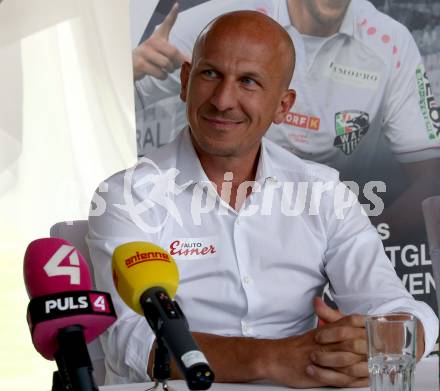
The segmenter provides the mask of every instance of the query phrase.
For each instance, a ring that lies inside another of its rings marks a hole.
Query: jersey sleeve
[[[423,64],[422,58],[414,40],[409,31],[403,26],[399,25],[395,30],[396,44],[393,50],[393,55],[390,65],[390,77],[386,88],[384,125],[385,131],[397,160],[403,163],[425,160],[440,157],[440,112],[435,100],[428,77]]]

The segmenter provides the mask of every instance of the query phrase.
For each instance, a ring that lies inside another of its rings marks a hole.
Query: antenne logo
[[[140,263],[152,261],[159,261],[170,262],[168,254],[161,252],[155,251],[145,252],[139,253],[137,250],[136,254],[133,255],[125,260],[125,265],[129,268],[136,265]]]
[[[75,285],[80,285],[80,276],[79,259],[77,251],[71,246],[63,244],[58,249],[52,256],[43,268],[49,277],[58,276],[70,276],[70,284]],[[65,265],[60,265],[68,256],[69,266]]]

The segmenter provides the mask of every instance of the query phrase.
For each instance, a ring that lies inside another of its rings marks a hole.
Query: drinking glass
[[[368,340],[368,363],[370,378],[370,387],[372,391],[414,391],[414,376],[416,360],[416,344],[417,318],[410,314],[398,313],[384,315],[368,316],[366,320],[366,325]]]

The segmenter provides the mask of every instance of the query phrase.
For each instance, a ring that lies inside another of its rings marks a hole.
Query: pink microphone
[[[90,342],[105,331],[116,319],[115,311],[109,294],[92,290],[92,282],[88,264],[79,252],[68,242],[59,238],[43,238],[31,242],[26,251],[24,259],[24,278],[27,291],[31,300],[28,306],[27,319],[35,348],[45,358],[51,360],[56,359],[60,375],[64,380],[78,383],[73,389],[83,390],[78,384],[85,382],[82,377],[92,370],[90,360],[85,343]],[[87,389],[96,390],[92,387]]]

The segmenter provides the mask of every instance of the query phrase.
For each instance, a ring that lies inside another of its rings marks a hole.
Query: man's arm
[[[290,387],[298,388],[327,386],[346,387],[359,387],[368,385],[368,371],[366,363],[366,349],[364,323],[364,318],[356,315],[345,317],[338,312],[329,308],[321,300],[315,300],[315,310],[318,316],[330,323],[318,329],[311,330],[301,335],[274,340],[270,339],[258,339],[239,337],[227,337],[195,332],[193,336],[206,356],[216,376],[216,382],[246,382],[260,380],[267,380]],[[172,378],[180,378],[180,374],[173,362],[172,369]],[[149,354],[148,373],[152,374],[153,355]],[[328,338],[335,338],[335,334],[339,338],[344,337],[337,343],[327,343]],[[329,330],[322,338],[323,343],[318,342],[318,335],[323,330]],[[319,361],[323,362],[322,366]]]
[[[290,387],[298,388],[328,386],[343,387],[364,387],[368,385],[367,344],[365,325],[365,316],[359,315],[343,316],[340,312],[330,309],[319,298],[315,303],[315,313],[328,324],[300,335],[276,340],[247,338],[241,337],[225,337],[201,333],[192,334],[207,357],[216,376],[216,382],[247,382],[259,380],[267,380]],[[417,350],[417,359],[420,359],[424,351],[424,332],[422,324],[418,321]],[[172,378],[180,378],[179,372],[173,362],[172,371]],[[152,358],[150,354],[149,373],[152,369]]]
[[[439,178],[440,166],[440,158],[416,162],[402,164],[410,182],[410,186],[379,216],[371,218],[373,224],[386,223],[390,226],[391,238],[393,242],[409,238],[416,232],[423,232],[424,228],[424,223],[421,202],[426,198],[436,195],[440,195],[440,182]]]

